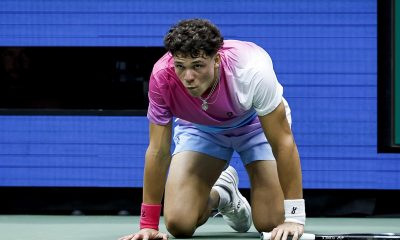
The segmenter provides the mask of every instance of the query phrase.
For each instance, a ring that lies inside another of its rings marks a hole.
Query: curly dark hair
[[[212,56],[216,54],[223,44],[223,38],[218,28],[208,20],[202,19],[187,19],[179,22],[175,25],[170,28],[164,39],[164,45],[167,50],[171,52],[172,55],[176,56],[177,55],[190,56],[193,58],[201,57],[204,53],[207,56]]]

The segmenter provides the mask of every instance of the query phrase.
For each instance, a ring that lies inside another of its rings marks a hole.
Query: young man
[[[164,216],[167,229],[175,237],[191,237],[198,226],[206,222],[212,209],[218,209],[230,226],[238,232],[246,232],[253,224],[258,231],[272,231],[273,238],[285,240],[289,234],[296,240],[304,231],[305,215],[304,202],[302,195],[302,180],[300,162],[297,148],[290,128],[291,120],[289,107],[282,96],[284,90],[276,78],[269,55],[261,48],[252,43],[232,40],[224,40],[216,26],[206,20],[198,19],[183,20],[171,28],[165,37],[164,44],[168,52],[155,64],[150,80],[148,118],[150,122],[150,140],[146,155],[144,175],[143,200],[139,232],[120,238],[124,240],[139,239],[167,239],[167,234],[158,231],[158,226],[162,199],[164,194]],[[250,178],[251,188],[251,206],[238,190],[238,177],[234,168],[228,167],[233,151],[238,152]],[[173,116],[177,118],[173,138],[176,146],[172,156],[170,152]]]

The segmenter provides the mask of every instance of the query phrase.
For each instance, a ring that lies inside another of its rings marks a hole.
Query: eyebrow
[[[204,61],[200,60],[196,60],[192,62],[189,64],[193,64],[204,63]],[[182,64],[185,62],[183,61],[175,60],[174,63],[177,64]]]

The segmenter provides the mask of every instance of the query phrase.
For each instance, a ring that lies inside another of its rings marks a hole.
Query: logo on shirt
[[[233,115],[233,113],[232,112],[228,112],[226,113],[228,117],[232,117]]]

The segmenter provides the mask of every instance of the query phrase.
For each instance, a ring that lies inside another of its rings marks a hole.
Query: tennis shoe
[[[226,170],[222,172],[219,178],[213,186],[218,186],[225,190],[229,193],[231,201],[224,206],[222,206],[218,209],[219,213],[217,214],[221,214],[230,227],[239,232],[247,232],[252,224],[251,209],[249,204],[246,198],[241,195],[238,188],[239,180],[238,175],[236,171],[233,167],[229,166]]]

